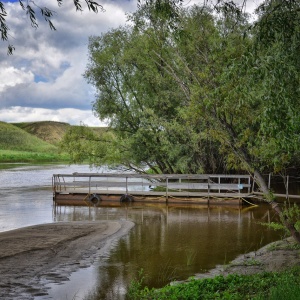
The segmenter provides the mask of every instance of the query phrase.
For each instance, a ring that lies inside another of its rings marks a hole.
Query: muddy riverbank
[[[220,275],[236,274],[247,275],[264,272],[274,272],[281,271],[296,266],[300,266],[300,249],[298,244],[291,237],[286,239],[280,240],[269,244],[255,251],[240,255],[235,259],[227,264],[220,265],[206,273],[200,273],[195,275],[194,278],[198,279],[205,278],[211,278]]]
[[[95,222],[62,222],[32,226],[0,233],[0,274],[1,278],[0,287],[0,298],[8,300],[24,300],[47,294],[45,283],[53,282],[58,283],[67,280],[71,273],[78,269],[90,266],[101,253],[109,252],[112,242],[118,239],[127,233],[135,224],[129,221],[97,221]]]

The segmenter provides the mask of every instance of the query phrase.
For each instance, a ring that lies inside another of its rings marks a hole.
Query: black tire
[[[120,202],[133,202],[133,196],[126,194],[122,195],[120,198]]]
[[[94,206],[98,205],[101,200],[101,199],[98,195],[94,193],[95,194],[91,194],[89,198],[89,202],[91,202]]]

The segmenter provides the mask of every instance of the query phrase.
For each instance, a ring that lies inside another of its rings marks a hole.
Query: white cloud
[[[81,121],[88,124],[101,124],[92,114],[92,103],[94,99],[94,91],[92,86],[88,85],[83,76],[88,60],[88,37],[92,35],[99,35],[126,22],[126,13],[136,9],[136,0],[125,1],[121,0],[114,1],[100,0],[106,10],[97,14],[89,12],[87,8],[82,12],[76,12],[72,1],[64,1],[63,7],[51,6],[56,5],[56,1],[41,0],[38,5],[49,7],[56,11],[53,22],[58,31],[51,31],[46,23],[38,16],[39,28],[35,29],[31,27],[28,19],[20,7],[19,3],[4,3],[8,14],[7,20],[10,31],[10,41],[16,48],[13,56],[6,56],[7,44],[2,42],[0,49],[0,71],[2,75],[0,86],[0,120],[12,122],[28,121],[45,120],[55,120],[64,121],[65,116],[73,124]]]
[[[34,75],[30,70],[26,70],[22,67],[23,68],[18,69],[13,66],[7,66],[4,65],[0,67],[1,78],[0,87],[0,94],[7,87],[13,87],[19,84],[32,82],[34,79]]]
[[[68,123],[72,125],[78,125],[82,123],[89,126],[104,126],[108,125],[104,122],[100,122],[99,119],[94,116],[91,110],[85,110],[87,111],[71,108],[66,108],[55,110],[51,109],[35,108],[15,106],[16,107],[11,107],[0,110],[0,120],[10,123],[17,122],[31,122],[47,120],[50,121],[64,122]]]

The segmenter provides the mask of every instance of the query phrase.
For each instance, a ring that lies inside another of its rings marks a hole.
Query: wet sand
[[[87,267],[91,265],[99,255],[108,252],[113,242],[127,233],[135,224],[128,221],[97,221],[95,222],[63,222],[32,226],[0,233],[0,299],[11,300],[9,299],[17,300],[34,299],[35,296],[47,295],[47,291],[43,285],[47,282],[60,282],[68,279],[71,273],[82,267]]]

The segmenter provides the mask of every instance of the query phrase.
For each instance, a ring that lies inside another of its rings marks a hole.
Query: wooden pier
[[[109,202],[142,202],[165,203],[182,203],[205,204],[220,204],[241,205],[243,198],[251,197],[251,190],[252,184],[250,175],[215,175],[203,174],[199,175],[183,174],[166,174],[154,175],[103,173],[74,173],[72,174],[54,174],[52,179],[53,193],[53,200],[56,205],[92,205],[97,206]]]

